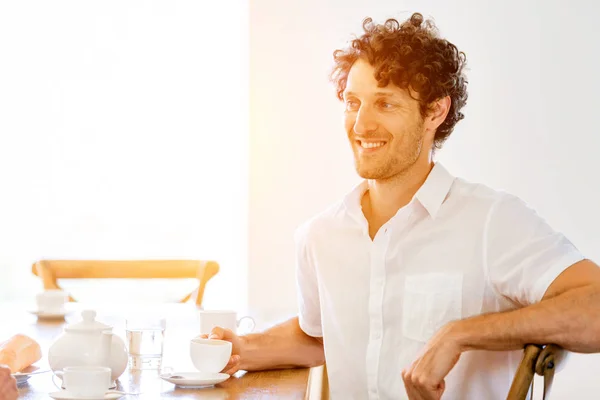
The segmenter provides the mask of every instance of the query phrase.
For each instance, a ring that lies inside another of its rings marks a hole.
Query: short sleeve
[[[315,270],[315,266],[311,259],[307,244],[308,242],[308,230],[304,226],[295,231],[296,261],[296,274],[297,294],[299,313],[299,323],[301,328],[307,335],[315,337],[322,337],[321,315],[317,275]]]
[[[518,304],[525,306],[540,302],[552,282],[566,269],[584,258],[576,248],[563,234],[552,229],[546,221],[524,202],[515,196],[506,195],[493,206],[490,212],[485,232],[485,260],[490,283],[496,292]]]

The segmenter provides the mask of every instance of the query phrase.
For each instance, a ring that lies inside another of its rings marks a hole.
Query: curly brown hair
[[[352,40],[348,48],[336,50],[333,54],[335,65],[331,74],[331,79],[336,87],[338,99],[342,100],[349,72],[354,62],[360,58],[367,60],[375,68],[375,76],[380,87],[386,87],[390,82],[403,89],[409,88],[418,94],[421,116],[426,116],[433,101],[447,96],[451,97],[451,106],[446,118],[438,128],[434,138],[434,148],[439,149],[452,132],[456,123],[464,118],[464,114],[460,111],[467,102],[467,81],[463,72],[466,62],[466,56],[464,52],[459,51],[455,45],[440,37],[435,24],[429,20],[425,21],[421,13],[415,13],[401,25],[396,19],[389,19],[382,25],[374,24],[371,18],[366,18],[363,22],[364,35]]]

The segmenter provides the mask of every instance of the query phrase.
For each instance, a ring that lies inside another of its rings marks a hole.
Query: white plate
[[[25,382],[33,375],[44,373],[50,371],[47,369],[41,369],[37,366],[31,365],[33,366],[28,367],[22,371],[12,374],[12,375],[16,380],[18,385]]]
[[[57,312],[46,312],[34,310],[30,310],[29,312],[34,315],[35,315],[40,319],[48,319],[46,320],[55,319],[61,319],[63,318],[70,313],[69,311],[65,310]]]
[[[117,399],[123,396],[123,394],[118,392],[108,392],[102,397],[96,398],[76,396],[62,389],[61,391],[50,393],[49,394],[50,397],[56,400],[112,400]]]
[[[174,372],[172,373],[160,375],[160,378],[168,382],[175,384],[176,386],[190,388],[200,388],[209,387],[229,379],[230,375],[222,373],[189,372]],[[180,376],[183,378],[170,378],[174,376]]]

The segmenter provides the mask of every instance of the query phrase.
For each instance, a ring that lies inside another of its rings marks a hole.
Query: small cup
[[[106,367],[92,366],[77,366],[73,367],[66,367],[61,371],[54,372],[58,377],[62,379],[62,387],[71,395],[77,397],[103,398],[111,385],[111,369]]]
[[[44,313],[59,313],[64,312],[65,305],[68,301],[68,293],[62,290],[53,290],[47,290],[36,295],[36,300],[38,311]]]
[[[190,354],[192,362],[195,368],[202,372],[213,373],[219,373],[225,368],[232,354],[232,343],[224,340],[193,338],[190,343]]]

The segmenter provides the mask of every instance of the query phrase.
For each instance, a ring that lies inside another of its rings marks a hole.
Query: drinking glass
[[[162,362],[164,343],[164,338],[166,327],[166,322],[165,318],[143,317],[134,317],[126,319],[126,332],[129,360],[129,368],[132,370],[160,370]]]

